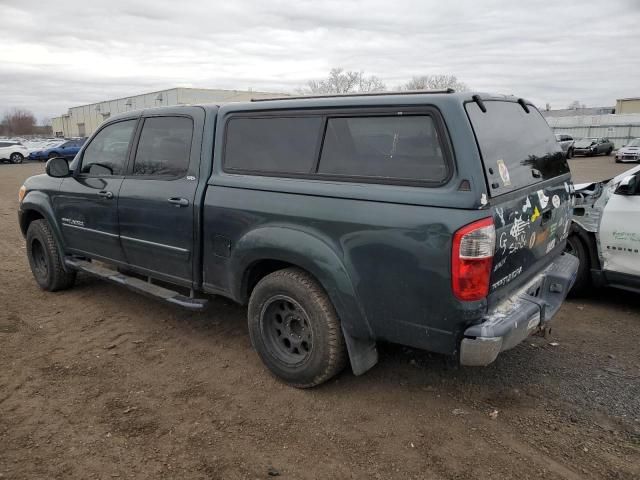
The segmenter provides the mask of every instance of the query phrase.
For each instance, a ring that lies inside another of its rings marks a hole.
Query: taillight
[[[465,226],[455,232],[453,239],[452,258],[452,286],[454,295],[459,299],[465,301],[476,301],[485,298],[488,294],[496,239],[494,223],[492,218],[486,218]]]

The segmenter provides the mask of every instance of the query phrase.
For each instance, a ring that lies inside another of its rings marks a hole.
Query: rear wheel
[[[565,252],[576,256],[580,261],[575,282],[570,292],[570,296],[579,296],[585,293],[591,287],[590,266],[590,261],[587,248],[577,234],[573,234],[568,237],[565,249]]]
[[[21,153],[15,152],[10,155],[10,159],[11,163],[16,164],[20,164],[23,162],[24,158],[24,157]]]
[[[277,271],[263,278],[255,287],[250,298],[248,313],[249,330],[252,344],[269,370],[278,378],[289,385],[300,388],[309,388],[325,382],[340,372],[346,364],[346,348],[337,314],[328,296],[318,282],[311,275],[295,267]]]
[[[606,153],[607,156],[610,156],[613,150],[612,146],[611,148],[610,146]]]
[[[74,284],[76,276],[76,271],[66,271],[63,267],[59,248],[56,241],[46,220],[40,219],[32,222],[29,226],[27,233],[27,255],[34,278],[42,290],[55,291],[70,288]]]

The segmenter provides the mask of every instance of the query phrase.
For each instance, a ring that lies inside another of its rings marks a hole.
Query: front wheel
[[[40,219],[32,222],[29,226],[27,232],[27,254],[30,266],[34,277],[41,289],[48,291],[56,291],[70,288],[74,284],[76,276],[76,271],[66,271],[63,267],[59,247],[46,220]]]
[[[579,265],[576,279],[570,293],[571,296],[579,296],[585,293],[591,285],[590,266],[590,261],[587,249],[582,240],[575,234],[573,234],[568,237],[565,249],[565,252],[576,256],[579,260]]]
[[[59,155],[57,152],[50,152],[47,157],[49,159],[55,158],[60,156]]]
[[[20,153],[15,152],[17,153],[12,153],[10,156],[10,162],[14,164],[20,164],[23,162],[24,158],[24,156]]]
[[[277,271],[263,278],[254,288],[249,302],[248,315],[249,330],[252,344],[265,364],[274,375],[285,383],[298,388],[309,388],[321,384],[339,373],[345,366],[347,357],[345,344],[337,314],[328,296],[319,283],[311,275],[295,267]]]

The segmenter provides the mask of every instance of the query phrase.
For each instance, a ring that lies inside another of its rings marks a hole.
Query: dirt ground
[[[82,275],[73,290],[52,294],[39,291],[30,273],[16,219],[17,191],[24,178],[43,171],[43,164],[0,165],[0,443],[0,479],[94,479],[127,478],[158,479],[256,479],[276,476],[293,479],[337,478],[466,479],[482,478],[609,479],[639,479],[640,467],[640,295],[605,289],[587,299],[567,301],[555,319],[552,338],[533,337],[486,368],[453,369],[439,356],[397,346],[380,345],[380,363],[364,376],[355,377],[348,371],[316,390],[302,391],[283,386],[266,372],[249,343],[244,309],[224,299],[214,299],[209,313],[193,314]],[[614,165],[612,157],[570,160],[578,181],[609,177],[632,166]]]

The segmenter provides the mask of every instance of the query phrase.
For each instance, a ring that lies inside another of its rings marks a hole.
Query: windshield
[[[632,140],[627,146],[631,147],[635,147],[640,146],[640,138],[635,138],[637,139]]]
[[[466,103],[466,109],[475,133],[482,157],[487,181],[492,196],[496,196],[538,183],[570,172],[566,158],[547,123],[535,107],[529,105],[530,114],[526,112],[518,102],[492,100],[484,102],[487,111],[483,112],[475,102]]]
[[[595,143],[597,139],[589,138],[584,138],[575,142],[575,146],[578,147],[587,147]]]

